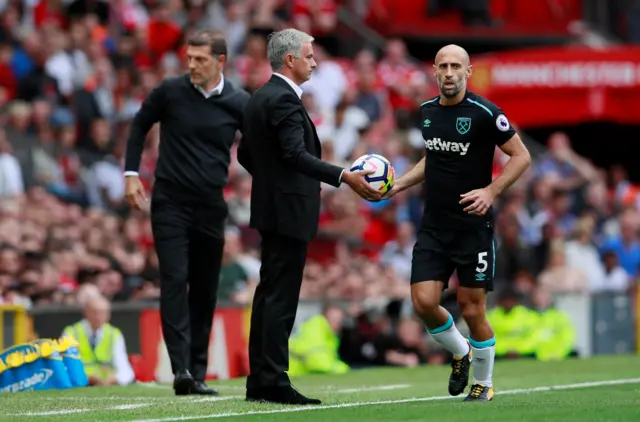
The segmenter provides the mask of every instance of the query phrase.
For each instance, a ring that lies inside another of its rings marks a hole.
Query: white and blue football
[[[354,161],[351,167],[350,171],[359,171],[373,169],[374,173],[365,176],[365,180],[373,187],[380,192],[384,194],[392,187],[395,179],[395,171],[389,160],[382,156],[377,154],[367,154],[360,157]]]

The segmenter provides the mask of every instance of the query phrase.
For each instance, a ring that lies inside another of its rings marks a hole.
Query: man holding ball
[[[249,344],[250,374],[247,379],[246,400],[298,405],[319,404],[320,400],[305,397],[293,388],[286,373],[288,366],[288,342],[295,319],[306,258],[308,242],[314,238],[318,229],[321,182],[336,186],[345,183],[366,200],[377,201],[381,195],[364,178],[373,171],[349,171],[321,160],[321,145],[314,125],[303,107],[301,84],[310,79],[315,63],[311,36],[295,29],[285,29],[270,36],[267,48],[267,54],[274,73],[269,81],[254,93],[245,110],[244,129],[238,152],[238,161],[252,176],[251,213],[250,226],[258,230],[262,238],[262,264],[259,283],[253,300]]]
[[[530,154],[500,108],[486,99],[467,90],[467,79],[473,74],[468,53],[457,45],[448,45],[436,54],[434,69],[441,95],[427,101],[421,105],[422,132],[427,155],[413,169],[398,179],[395,184],[382,198],[387,199],[398,193],[424,181],[427,186],[424,215],[413,253],[411,276],[411,292],[414,309],[423,321],[432,337],[453,354],[452,372],[449,381],[449,393],[454,396],[461,394],[467,385],[471,366],[473,370],[472,386],[465,401],[491,401],[494,396],[492,378],[496,340],[491,326],[485,316],[486,294],[493,289],[495,250],[492,206],[494,199],[517,180],[531,163]],[[447,310],[440,306],[441,295],[455,269],[460,283],[457,296],[462,315],[470,330],[468,341],[460,334]],[[510,157],[501,174],[492,182],[492,164],[496,145]]]

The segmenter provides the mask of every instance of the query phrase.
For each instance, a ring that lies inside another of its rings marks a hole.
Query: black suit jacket
[[[321,145],[314,126],[293,88],[282,78],[273,74],[270,80],[253,94],[245,109],[243,137],[238,150],[238,161],[252,176],[251,213],[250,226],[259,230],[268,231],[307,241],[312,240],[317,235],[320,206],[320,182],[338,186],[343,168],[321,161]]]

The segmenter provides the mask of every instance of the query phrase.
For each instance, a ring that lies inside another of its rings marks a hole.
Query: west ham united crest
[[[457,118],[456,125],[457,132],[463,135],[467,134],[469,131],[471,127],[471,118],[463,117],[459,118]]]

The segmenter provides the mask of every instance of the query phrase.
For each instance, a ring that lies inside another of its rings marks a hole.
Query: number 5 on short
[[[489,266],[489,262],[487,260],[488,252],[479,252],[478,255],[478,264],[475,269],[476,273],[475,276],[476,281],[485,281],[487,277],[486,272]]]

